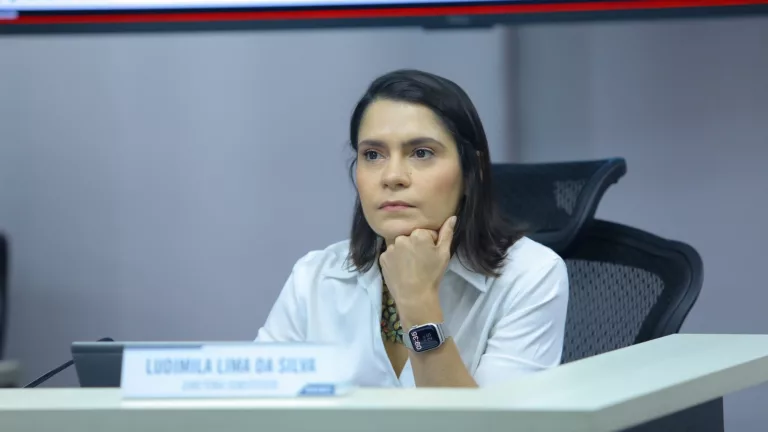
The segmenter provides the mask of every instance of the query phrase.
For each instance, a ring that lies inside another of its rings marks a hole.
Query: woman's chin
[[[380,231],[376,230],[381,237],[388,239],[393,239],[399,236],[409,236],[415,230],[420,228],[424,228],[424,226],[411,223],[407,223],[401,222],[395,223],[391,223],[385,224]]]

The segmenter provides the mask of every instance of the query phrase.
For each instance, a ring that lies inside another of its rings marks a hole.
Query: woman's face
[[[356,169],[357,187],[364,215],[371,228],[389,243],[401,235],[409,235],[417,228],[438,231],[447,218],[455,214],[463,192],[462,175],[457,145],[448,131],[439,119],[430,109],[420,105],[388,100],[378,100],[371,103],[363,115],[358,133],[358,149]]]

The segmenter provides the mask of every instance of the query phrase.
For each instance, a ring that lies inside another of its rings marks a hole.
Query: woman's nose
[[[410,185],[410,175],[404,162],[395,158],[390,158],[387,162],[382,174],[382,186],[393,189],[407,187]]]

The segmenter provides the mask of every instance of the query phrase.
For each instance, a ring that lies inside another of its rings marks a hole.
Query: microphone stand
[[[39,377],[33,381],[23,387],[24,388],[32,388],[36,387],[40,384],[48,380],[62,371],[68,368],[74,364],[74,360],[70,360],[52,370]]]

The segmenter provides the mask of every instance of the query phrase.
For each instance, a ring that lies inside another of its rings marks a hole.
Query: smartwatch
[[[427,323],[427,324],[415,326],[410,329],[403,339],[404,345],[413,351],[419,353],[435,349],[441,346],[447,338],[443,323]]]

